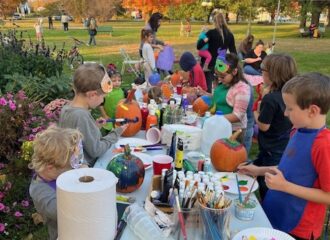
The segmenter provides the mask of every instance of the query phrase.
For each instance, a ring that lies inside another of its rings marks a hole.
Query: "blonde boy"
[[[29,191],[34,203],[34,205],[38,213],[42,215],[44,221],[47,225],[50,240],[54,240],[57,239],[57,216],[56,193],[56,180],[59,175],[64,172],[71,169],[74,164],[80,160],[81,156],[80,144],[82,137],[81,133],[77,130],[71,129],[66,129],[53,126],[38,134],[34,141],[34,153],[29,167],[35,171],[35,174],[32,179],[30,186]]]

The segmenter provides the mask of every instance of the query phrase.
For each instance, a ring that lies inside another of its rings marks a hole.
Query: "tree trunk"
[[[210,17],[214,9],[213,6],[211,9],[210,7],[209,14],[208,12],[206,23],[208,23],[209,25],[210,21]]]
[[[307,15],[307,7],[308,9],[307,2],[305,1],[301,3],[300,18],[300,23],[299,28],[304,28],[306,27]]]
[[[239,11],[237,11],[236,16],[236,24],[238,24],[239,20],[239,15],[240,17]]]
[[[317,11],[314,11],[312,14],[311,23],[314,23],[318,28],[319,24],[319,21],[321,12]]]
[[[330,5],[328,5],[327,9],[328,7],[327,16],[327,22],[328,22],[327,26],[330,27]]]

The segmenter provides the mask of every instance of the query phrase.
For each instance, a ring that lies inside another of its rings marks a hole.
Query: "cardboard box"
[[[151,201],[150,195],[153,190],[160,191],[161,189],[161,175],[154,175],[152,179],[152,183],[148,193],[146,201],[152,202]],[[169,207],[166,207],[156,206],[157,208],[165,213],[169,213],[167,214],[173,213],[173,208]]]

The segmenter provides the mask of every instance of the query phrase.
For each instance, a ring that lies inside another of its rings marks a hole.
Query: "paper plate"
[[[124,145],[129,144],[130,147],[137,147],[145,145],[150,145],[154,143],[151,143],[151,142],[144,139],[138,138],[123,138],[118,140],[115,146],[117,147],[115,148],[119,148],[121,146],[119,145]]]
[[[233,239],[231,240],[242,240],[244,236],[248,238],[245,238],[248,240],[252,239],[261,240],[295,240],[294,238],[287,234],[281,231],[269,228],[249,228],[244,230],[243,230],[235,235]]]
[[[225,192],[233,194],[238,194],[237,184],[236,181],[236,176],[235,178],[236,173],[228,172],[219,172],[214,174],[214,176],[218,177],[220,180],[223,186]],[[253,178],[249,176],[240,174],[237,174],[240,185],[241,194],[248,194],[249,191],[252,186],[253,182]],[[253,187],[252,192],[253,192],[257,190],[259,186],[257,181],[256,181]]]

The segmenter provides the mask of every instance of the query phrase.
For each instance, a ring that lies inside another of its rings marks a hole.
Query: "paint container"
[[[257,204],[256,200],[250,199],[247,202],[243,207],[241,203],[240,205],[239,199],[237,199],[234,201],[235,209],[235,217],[241,220],[245,221],[249,221],[253,220],[254,215],[257,205]]]

